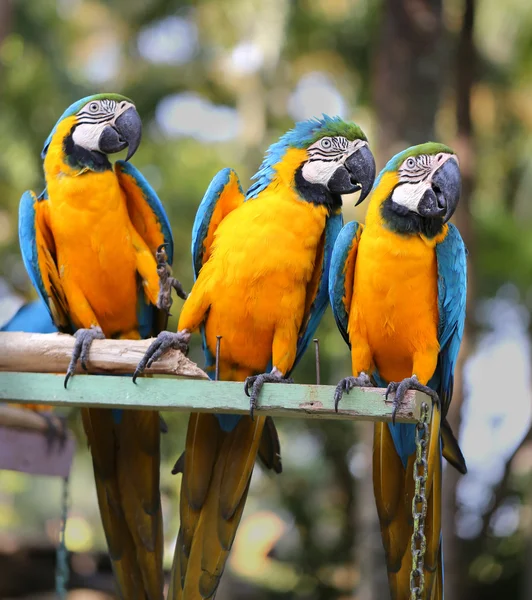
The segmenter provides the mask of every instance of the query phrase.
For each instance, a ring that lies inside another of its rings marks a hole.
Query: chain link
[[[56,552],[56,568],[55,573],[56,593],[59,600],[65,600],[67,596],[66,587],[69,577],[68,554],[65,542],[65,533],[68,515],[69,501],[69,477],[64,477],[63,482],[62,511],[59,538],[59,543]]]
[[[416,426],[415,434],[416,454],[416,459],[414,463],[413,476],[415,484],[414,496],[412,500],[413,532],[411,540],[412,566],[410,576],[410,600],[422,600],[424,588],[424,558],[426,550],[426,538],[424,530],[427,507],[427,500],[425,490],[426,486],[428,466],[427,461],[428,431],[428,416],[429,408],[427,403],[423,402],[421,406],[420,419]]]

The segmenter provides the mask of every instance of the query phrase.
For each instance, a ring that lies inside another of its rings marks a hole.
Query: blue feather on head
[[[268,186],[273,180],[275,171],[274,167],[282,160],[286,152],[291,148],[302,149],[307,148],[320,139],[327,136],[343,136],[352,141],[359,139],[368,141],[365,135],[358,125],[352,122],[347,122],[337,116],[333,117],[323,114],[322,118],[314,118],[296,123],[295,127],[287,132],[276,142],[269,147],[258,171],[251,179],[256,182],[248,189],[246,199],[254,198]]]
[[[82,98],[69,106],[59,118],[46,140],[41,153],[41,160],[45,158],[49,146],[58,126],[64,119],[75,115],[88,103],[95,100],[105,99],[116,100],[119,102],[124,100],[133,103],[130,99],[118,94],[108,93],[101,93]]]

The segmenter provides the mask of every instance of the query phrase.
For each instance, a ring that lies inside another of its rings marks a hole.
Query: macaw
[[[342,225],[341,195],[360,190],[362,199],[368,194],[375,176],[375,163],[364,134],[356,124],[327,116],[299,123],[270,147],[249,191],[244,195],[235,171],[225,168],[214,177],[198,209],[191,238],[195,284],[181,312],[177,333],[163,332],[158,336],[137,368],[137,375],[169,347],[187,345],[192,331],[201,330],[208,375],[214,377],[217,336],[221,336],[219,370],[220,380],[245,382],[252,414],[263,382],[286,382],[311,340],[328,303],[327,286],[331,250]],[[264,417],[194,413],[190,417],[183,460],[180,509],[181,525],[177,540],[168,598],[192,600],[214,597],[242,515],[257,453],[268,467],[281,472],[278,440],[273,421]]]
[[[19,235],[24,264],[57,329],[76,336],[74,351],[64,385],[73,374],[78,358],[85,367],[92,339],[107,337],[131,339],[148,338],[166,327],[168,307],[158,305],[160,287],[156,252],[164,244],[171,264],[173,248],[170,226],[162,205],[155,192],[137,169],[127,162],[138,148],[141,137],[141,120],[132,101],[118,94],[98,94],[80,100],[69,107],[57,122],[45,143],[42,154],[46,187],[39,197],[29,190],[21,198],[19,216]],[[163,546],[162,517],[159,490],[160,446],[159,415],[156,411],[92,409],[82,409],[82,420],[92,456],[100,512],[120,595],[124,599],[160,600],[163,596]],[[127,148],[126,161],[116,161],[114,169],[107,156]]]
[[[464,327],[466,300],[466,249],[457,228],[448,222],[456,208],[460,194],[461,181],[458,158],[450,148],[433,142],[409,148],[393,157],[378,177],[370,196],[365,225],[349,222],[339,235],[333,251],[329,283],[330,300],[338,327],[351,350],[353,375],[342,380],[336,389],[335,406],[355,386],[371,385],[369,377],[379,386],[387,387],[387,394],[394,392],[394,414],[409,388],[427,393],[435,403],[428,454],[428,476],[426,487],[428,506],[425,529],[427,546],[424,561],[425,599],[443,598],[443,581],[441,541],[441,452],[463,474],[466,470],[465,461],[445,417],[452,397],[454,372]],[[413,472],[415,453],[415,424],[395,424],[394,418],[392,424],[376,423],[374,429],[373,472],[374,490],[387,564],[392,600],[410,599]]]

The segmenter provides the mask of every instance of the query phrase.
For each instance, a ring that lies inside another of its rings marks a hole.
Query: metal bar
[[[320,358],[319,339],[315,338],[313,341],[315,345],[315,357],[316,379],[316,385],[320,385],[321,381],[321,375]]]
[[[75,375],[68,384],[68,390],[63,388],[63,374],[0,372],[0,401],[80,407],[147,408],[162,410],[249,414],[249,400],[244,393],[243,384],[238,382],[209,381],[160,377],[139,378],[135,386],[129,377],[119,376]],[[342,398],[339,412],[335,413],[333,400],[334,386],[324,386],[289,384],[265,384],[259,399],[258,414],[307,418],[354,419],[376,421],[390,421],[393,408],[391,400],[385,401],[383,388],[356,388]],[[397,422],[414,423],[418,421],[421,403],[424,399],[432,406],[427,396],[421,393],[409,391],[397,414]]]
[[[216,346],[215,367],[215,381],[219,381],[220,356],[220,348],[222,336],[218,335],[216,337]]]

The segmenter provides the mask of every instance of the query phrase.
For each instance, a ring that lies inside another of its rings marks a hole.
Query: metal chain
[[[427,500],[425,492],[428,468],[427,457],[428,435],[428,418],[429,408],[427,403],[423,402],[421,406],[420,419],[416,426],[415,434],[416,454],[416,459],[414,463],[413,476],[415,484],[415,490],[412,502],[413,532],[411,540],[412,566],[410,576],[410,600],[421,600],[424,589],[424,558],[426,550],[426,537],[424,532],[425,520],[427,509]]]
[[[69,477],[64,477],[63,482],[62,511],[58,546],[56,552],[56,568],[55,573],[56,593],[59,600],[65,600],[67,596],[66,587],[69,578],[68,555],[65,542],[65,533],[68,515],[69,501]]]

